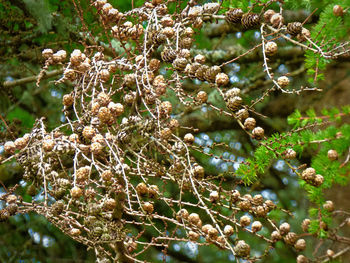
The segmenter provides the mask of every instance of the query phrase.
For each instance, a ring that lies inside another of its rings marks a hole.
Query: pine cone
[[[255,127],[257,128],[254,128],[252,132],[253,136],[253,138],[257,139],[258,140],[263,139],[264,135],[264,129],[260,127]]]
[[[299,22],[291,22],[293,23],[288,23],[287,28],[287,33],[291,35],[293,37],[294,37],[301,33],[302,29],[302,24]]]
[[[316,175],[316,172],[314,168],[308,168],[303,171],[301,176],[303,180],[308,181],[306,182],[310,182],[313,181]]]
[[[269,212],[269,208],[268,207],[264,205],[259,205],[261,206],[257,206],[253,208],[253,211],[256,216],[261,217],[266,217],[268,212]]]
[[[176,57],[176,51],[168,48],[165,48],[161,53],[161,57],[164,62],[172,62]]]
[[[310,225],[311,221],[311,220],[307,218],[303,220],[302,225],[301,225],[304,232],[308,232],[308,229]]]
[[[299,255],[297,258],[297,263],[308,263],[309,262],[308,258],[303,255]]]
[[[238,207],[243,211],[245,212],[249,211],[252,207],[252,205],[250,201],[248,200],[243,200],[238,203]]]
[[[234,228],[230,225],[226,225],[224,228],[224,233],[226,236],[230,236],[234,234]]]
[[[195,77],[202,81],[206,80],[205,79],[206,71],[209,70],[209,66],[205,65],[201,65],[196,71],[195,73]]]
[[[176,219],[180,222],[182,222],[183,219],[187,220],[189,216],[189,214],[187,210],[183,208],[182,209],[178,211],[176,215]]]
[[[271,240],[272,238],[273,242],[277,242],[278,240],[282,239],[282,238],[281,234],[277,231],[273,231],[271,234]]]
[[[255,27],[259,25],[260,23],[260,19],[258,14],[254,13],[247,13],[242,16],[242,18],[241,22],[244,28],[246,29],[250,29]]]
[[[204,91],[200,91],[197,93],[196,100],[201,103],[206,103],[208,99],[208,94]]]
[[[295,249],[298,251],[300,251],[305,250],[306,246],[306,241],[303,239],[298,239],[294,245]]]
[[[331,149],[327,152],[327,156],[329,160],[333,161],[337,160],[339,156],[336,150],[332,149]]]
[[[290,245],[294,245],[297,240],[297,235],[293,232],[289,232],[284,238],[285,243]]]
[[[219,11],[220,7],[220,4],[218,3],[208,3],[204,4],[203,8],[203,12],[206,13],[213,14]]]
[[[194,174],[195,178],[200,179],[204,177],[205,173],[205,171],[203,167],[199,165],[195,165],[193,168],[194,170]]]
[[[150,93],[151,94],[146,94],[145,99],[146,104],[151,105],[153,105],[156,101],[156,96],[154,96],[154,95]]]
[[[246,216],[242,216],[240,219],[240,223],[241,227],[245,227],[250,225],[251,221],[250,217],[245,215]]]
[[[323,184],[324,180],[324,177],[322,175],[318,174],[316,174],[315,178],[310,182],[308,182],[312,185],[317,187]]]
[[[190,37],[186,37],[182,39],[179,43],[179,47],[183,49],[190,49],[192,45],[193,41],[194,40]]]
[[[187,64],[187,60],[184,58],[176,58],[173,62],[173,66],[176,70],[181,71],[183,71],[185,68]]]
[[[216,76],[218,74],[222,71],[221,70],[219,66],[214,66],[210,67],[207,71],[206,69],[204,76],[205,80],[207,80],[209,82],[215,82]]]
[[[235,113],[237,117],[240,121],[243,121],[249,117],[249,112],[245,109],[241,109]]]
[[[237,96],[230,98],[227,102],[227,108],[228,108],[233,111],[235,111],[241,106],[242,102],[242,98],[238,96]]]
[[[9,204],[6,209],[7,209],[7,212],[8,210],[10,216],[15,215],[17,213],[18,209],[18,205],[16,204]]]
[[[189,231],[188,236],[191,241],[197,241],[199,238],[200,237],[199,234],[193,231]]]
[[[156,44],[157,46],[163,44],[166,40],[166,35],[162,33],[157,33],[159,32],[155,33],[152,37],[152,43]]]
[[[238,96],[239,96],[241,91],[239,88],[233,87],[235,88],[229,89],[227,92],[226,90],[225,97],[224,99],[227,100],[233,97]]]
[[[245,257],[249,256],[250,252],[250,246],[243,240],[239,240],[235,246],[234,249],[235,252],[238,257]]]
[[[98,114],[98,118],[102,123],[109,124],[113,123],[113,116],[110,111],[107,107],[101,107],[99,110]]]
[[[242,9],[238,8],[233,8],[235,9],[230,9],[230,10],[226,12],[226,21],[233,24],[235,23],[239,23],[241,21],[243,13]]]
[[[188,64],[185,69],[185,73],[190,77],[193,78],[195,77],[195,73],[197,70],[201,65],[201,64],[194,62],[196,63]]]
[[[279,227],[280,233],[283,235],[285,235],[290,232],[290,224],[285,222],[286,223],[282,223]]]
[[[52,214],[56,216],[62,213],[64,209],[64,203],[62,201],[58,201],[54,203],[51,208],[52,210],[51,209]]]
[[[8,220],[8,219],[10,216],[9,211],[8,213],[7,209],[1,209],[0,212],[0,222],[4,222],[4,221]]]

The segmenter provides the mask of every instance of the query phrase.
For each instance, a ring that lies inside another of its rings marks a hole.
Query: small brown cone
[[[259,15],[254,13],[247,13],[242,16],[242,18],[241,22],[244,28],[247,29],[251,29],[257,27],[260,23]]]
[[[230,10],[226,12],[226,21],[232,24],[238,23],[240,22],[243,15],[243,10],[239,8],[233,8],[235,9],[230,9]]]

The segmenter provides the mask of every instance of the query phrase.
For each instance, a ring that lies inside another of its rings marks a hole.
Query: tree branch
[[[248,62],[252,62],[261,61],[263,57],[261,53],[261,49],[257,48],[249,52],[247,49],[240,45],[233,45],[226,48],[228,49],[208,50],[203,49],[197,50],[195,49],[192,51],[194,56],[198,54],[201,54],[205,56],[207,60],[213,63],[222,63],[231,60],[240,56],[237,60],[238,63]],[[295,47],[287,46],[279,48],[278,53],[278,59],[290,60],[290,59],[304,55],[304,50],[299,47]],[[247,53],[245,56],[240,55]]]
[[[228,24],[225,20],[221,20],[217,22],[219,23],[207,23],[203,31],[206,35],[208,38],[220,37],[224,34],[226,34],[240,32],[243,30],[241,25],[236,25]],[[301,22],[305,20],[308,16],[310,12],[304,10],[294,11],[285,10],[283,15],[286,24],[290,22],[294,22],[297,21]],[[307,23],[315,22],[318,18],[317,16],[312,16],[313,19],[308,21]]]
[[[20,79],[19,79],[12,81],[6,81],[3,83],[3,87],[6,88],[11,88],[20,85],[26,84],[31,82],[35,82],[38,79],[39,75],[34,75],[36,76],[31,76]],[[59,70],[55,70],[47,72],[45,70],[43,78],[42,79],[50,78],[61,74],[63,73],[63,69],[57,69]]]

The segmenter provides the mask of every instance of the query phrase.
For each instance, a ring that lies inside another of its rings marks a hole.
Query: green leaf
[[[19,107],[15,107],[13,110],[8,113],[7,118],[9,120],[18,119],[22,121],[23,126],[30,128],[33,127],[34,121],[35,123],[35,118],[30,114],[26,111]]]

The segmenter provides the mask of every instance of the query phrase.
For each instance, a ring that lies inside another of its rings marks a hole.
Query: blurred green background
[[[44,48],[65,49],[68,53],[77,48],[83,50],[83,41],[89,38],[83,28],[87,26],[92,35],[101,43],[118,47],[117,42],[112,40],[106,34],[90,1],[84,0],[1,0],[0,8],[0,83],[38,74],[43,63],[41,52]],[[15,215],[9,221],[0,223],[0,262],[95,262],[94,253],[63,234],[43,217],[35,214]],[[0,89],[0,113],[11,129],[9,133],[2,120],[0,125],[1,143],[30,131],[35,119],[44,116],[49,130],[64,121],[61,109],[61,96],[70,91],[73,86],[60,84],[55,86],[51,79],[42,81],[39,88],[32,82],[19,86]],[[237,163],[250,156],[255,145],[232,120],[225,119],[205,106],[198,110],[187,112],[182,118],[182,124],[194,123],[200,132],[196,136],[196,144],[202,146],[205,152],[233,160],[226,163],[220,159],[201,154],[196,155],[208,173],[216,175],[237,169]],[[242,194],[247,193],[254,194],[261,193],[264,197],[276,201],[280,207],[293,211],[292,229],[296,232],[301,232],[300,224],[307,215],[308,203],[298,184],[296,176],[289,170],[282,160],[272,161],[267,172],[261,176],[261,181],[250,188],[240,189]],[[297,107],[305,111],[309,106],[318,109],[326,100],[329,106],[343,104],[333,97],[340,79],[331,78],[322,84],[325,90],[322,96],[314,95],[302,99],[295,95],[288,96],[275,93],[255,107],[257,111],[270,116],[258,120],[265,128],[267,134],[288,129],[286,118]],[[221,62],[223,54],[240,50],[247,50],[260,41],[259,32],[253,30],[246,32],[226,32],[222,34],[217,33],[215,26],[205,25],[202,34],[197,34],[193,52],[217,51],[207,55],[211,64]],[[246,103],[258,97],[268,87],[262,69],[261,60],[253,57],[230,64],[223,69],[229,74],[232,84],[247,91],[244,97]],[[167,254],[166,262],[229,262],[234,259],[227,252],[218,250],[215,246],[197,248],[193,243],[180,243],[172,245]],[[22,180],[22,169],[15,163],[9,163],[0,166],[0,180],[7,188],[19,183],[21,185],[16,191],[27,201],[31,198],[26,194],[26,185]],[[286,58],[277,58],[271,63],[280,75],[303,68],[303,55],[297,54]],[[277,242],[276,249],[262,262],[295,262],[296,252]],[[287,1],[287,7],[299,8],[296,12],[299,17],[305,17],[315,7],[323,8],[327,1]],[[223,103],[215,91],[211,92],[205,83],[185,83],[187,89],[195,88],[209,91],[209,101],[219,104]],[[163,255],[160,250],[151,249],[143,256],[152,262],[163,262]],[[121,11],[131,10],[132,4],[130,0],[111,0],[110,3]],[[262,251],[265,246],[247,234],[246,241],[251,244],[253,255],[259,256],[258,251]],[[300,85],[306,81],[305,70],[292,77],[293,84]],[[278,222],[285,220],[288,216],[277,211],[273,218]],[[349,71],[336,64],[336,69],[343,73],[343,79],[349,78]],[[223,1],[226,7],[241,4],[249,1]],[[136,0],[133,4],[135,8],[142,5],[143,1]],[[278,40],[281,47],[288,48],[288,44],[282,40]],[[347,93],[337,93],[338,98],[345,97],[349,98]],[[229,146],[216,146],[213,151],[212,146],[224,142]],[[176,3],[169,4],[169,11],[174,10]],[[311,156],[306,156],[300,161],[309,162]],[[174,114],[182,112],[183,108],[177,107]],[[80,15],[84,18],[84,26],[81,22]],[[0,193],[4,193],[4,188],[0,186]],[[236,182],[225,182],[232,185]],[[316,18],[320,11],[315,13]]]

